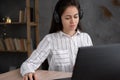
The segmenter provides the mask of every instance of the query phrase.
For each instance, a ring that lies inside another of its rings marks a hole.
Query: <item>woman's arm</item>
[[[21,66],[20,71],[23,77],[25,74],[32,73],[34,73],[36,69],[40,66],[47,57],[50,51],[50,41],[47,35],[44,39],[43,37],[43,39],[39,44],[37,47],[38,48],[34,50],[29,58],[24,62],[23,63]]]

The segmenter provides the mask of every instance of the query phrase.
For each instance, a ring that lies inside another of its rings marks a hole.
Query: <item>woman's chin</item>
[[[70,31],[75,31],[77,29],[75,28],[70,28]]]

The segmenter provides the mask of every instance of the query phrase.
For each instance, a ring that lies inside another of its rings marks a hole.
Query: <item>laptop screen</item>
[[[120,44],[110,44],[108,45],[95,46],[89,47],[85,47],[79,48],[76,61],[73,72],[72,79],[73,80],[120,80]]]

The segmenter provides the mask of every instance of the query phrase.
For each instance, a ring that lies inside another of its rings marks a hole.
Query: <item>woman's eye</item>
[[[64,19],[69,20],[71,18],[66,18]]]
[[[80,16],[76,16],[73,18],[78,18]]]

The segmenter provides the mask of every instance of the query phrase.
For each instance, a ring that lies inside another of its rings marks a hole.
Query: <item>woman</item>
[[[35,74],[35,70],[43,63],[46,58],[48,59],[49,66],[49,70],[60,71],[68,72],[72,72],[74,66],[77,53],[78,49],[78,47],[92,46],[93,45],[90,37],[87,33],[81,31],[80,20],[82,15],[81,12],[80,6],[78,1],[76,0],[59,0],[56,5],[55,8],[53,15],[52,23],[50,31],[50,33],[44,37],[42,41],[39,44],[36,50],[34,50],[30,57],[22,64],[20,69],[24,80],[28,80],[28,78],[31,80],[32,80],[32,76],[33,77],[37,80],[37,78]]]

